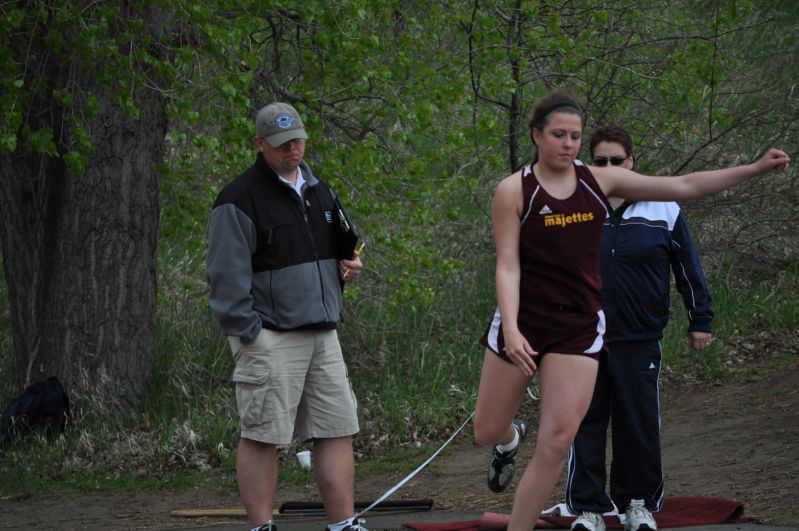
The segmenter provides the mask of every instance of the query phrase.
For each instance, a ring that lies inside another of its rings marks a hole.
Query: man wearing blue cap
[[[240,493],[254,530],[275,531],[272,512],[278,477],[277,446],[290,444],[295,433],[301,441],[313,441],[313,461],[316,479],[332,531],[365,530],[354,514],[353,488],[354,478],[353,435],[359,431],[356,404],[336,332],[344,282],[357,279],[363,268],[358,254],[341,256],[340,236],[342,218],[335,195],[310,169],[303,159],[307,134],[297,110],[287,103],[273,103],[259,110],[255,121],[257,154],[255,163],[222,190],[213,206],[210,220],[207,271],[210,287],[210,308],[228,338],[235,362],[234,379],[241,432],[236,465]]]

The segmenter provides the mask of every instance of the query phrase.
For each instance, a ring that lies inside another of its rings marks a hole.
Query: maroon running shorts
[[[564,354],[585,355],[597,360],[607,350],[603,337],[605,330],[605,316],[602,310],[592,313],[580,311],[568,307],[551,306],[540,306],[532,312],[526,312],[518,317],[519,330],[538,354],[534,360],[537,364],[541,356],[551,352]],[[480,340],[480,344],[490,349],[504,360],[510,362],[504,350],[504,340],[499,310],[497,307],[491,322]]]

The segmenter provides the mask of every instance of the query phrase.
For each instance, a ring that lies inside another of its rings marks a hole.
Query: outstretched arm
[[[643,200],[662,201],[676,201],[706,196],[736,186],[750,179],[780,167],[787,168],[790,158],[783,151],[772,148],[760,159],[750,164],[716,170],[695,172],[676,177],[650,177],[625,169],[611,166],[591,169],[606,196],[616,196],[635,201]]]

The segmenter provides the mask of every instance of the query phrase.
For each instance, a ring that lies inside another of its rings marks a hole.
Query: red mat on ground
[[[699,496],[666,497],[660,511],[654,515],[659,528],[671,528],[692,526],[715,525],[740,521],[744,511],[743,504],[737,501],[719,498]],[[419,531],[498,531],[506,529],[509,515],[487,512],[478,520],[450,522],[411,522],[403,524],[405,527]],[[552,529],[569,528],[574,517],[541,516],[535,527],[541,529]],[[604,518],[608,529],[619,529],[623,528],[616,516]]]

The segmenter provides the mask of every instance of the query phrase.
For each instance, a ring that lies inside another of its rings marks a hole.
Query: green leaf
[[[12,153],[16,148],[17,143],[17,139],[16,135],[5,135],[0,138],[0,149],[3,153],[8,154]]]
[[[75,175],[79,175],[84,174],[88,167],[89,160],[86,155],[78,151],[70,151],[64,155],[63,159],[67,166],[69,172]]]
[[[45,127],[32,132],[26,137],[26,146],[32,151],[50,156],[57,156],[57,148],[53,136],[53,130],[49,127]]]

